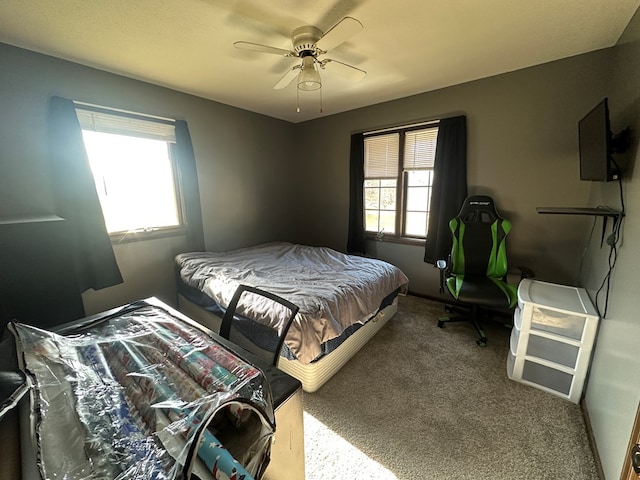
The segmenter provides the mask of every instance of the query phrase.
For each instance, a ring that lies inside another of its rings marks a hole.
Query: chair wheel
[[[476,341],[476,342],[478,346],[482,347],[486,347],[487,345],[487,339],[485,338],[481,338]]]

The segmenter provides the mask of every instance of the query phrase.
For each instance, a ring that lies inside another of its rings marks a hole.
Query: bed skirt
[[[371,319],[347,338],[334,350],[330,353],[309,364],[304,364],[297,360],[291,360],[281,356],[277,368],[301,381],[304,392],[311,393],[316,391],[323,385],[377,333],[397,312],[398,299],[397,295],[392,303],[382,309]],[[179,294],[178,298],[179,310],[187,316],[215,332],[219,331],[221,321],[220,317],[206,310]]]

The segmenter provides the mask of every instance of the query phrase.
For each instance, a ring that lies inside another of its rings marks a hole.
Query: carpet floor
[[[376,336],[327,383],[315,393],[304,395],[306,480],[351,479],[483,479],[500,480],[527,479],[598,480],[598,475],[580,406],[550,394],[508,379],[506,369],[510,330],[497,324],[485,324],[489,345],[482,349],[475,344],[476,332],[469,323],[450,324],[444,329],[437,328],[437,317],[443,314],[443,304],[412,296],[401,296],[398,314],[385,325]]]

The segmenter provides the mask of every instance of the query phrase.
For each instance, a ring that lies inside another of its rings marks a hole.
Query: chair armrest
[[[445,284],[445,276],[447,271],[449,267],[449,262],[446,260],[441,259],[436,261],[436,266],[440,271],[440,282],[439,293],[445,293],[444,282]]]

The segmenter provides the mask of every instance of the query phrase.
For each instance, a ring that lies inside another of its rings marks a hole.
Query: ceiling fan
[[[320,89],[322,85],[319,69],[323,70],[329,66],[332,71],[354,81],[362,80],[366,75],[366,71],[331,58],[318,58],[346,41],[364,29],[362,24],[357,19],[346,16],[325,33],[314,26],[302,26],[295,29],[292,33],[293,50],[289,50],[245,41],[238,41],[233,44],[236,48],[246,50],[279,55],[286,57],[295,57],[302,60],[289,69],[281,79],[274,85],[273,89],[282,89],[288,86],[297,77],[297,89],[309,91]]]

